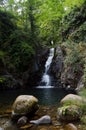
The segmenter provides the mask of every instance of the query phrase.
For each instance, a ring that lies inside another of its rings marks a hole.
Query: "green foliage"
[[[0,50],[0,58],[1,60],[4,56],[5,55],[3,51]]]
[[[79,27],[78,28],[78,29],[73,32],[70,36],[70,39],[74,41],[75,42],[79,43],[81,41],[82,42],[86,42],[86,22],[85,22]]]
[[[64,49],[63,50],[65,55],[64,62],[64,68],[66,73],[71,70],[73,73],[74,74],[76,83],[75,83],[77,87],[77,83],[78,83],[80,78],[83,77],[84,81],[83,83],[85,88],[86,84],[86,2],[85,0],[83,4],[78,6],[79,7],[75,6],[68,14],[67,13],[64,17],[62,21],[62,42],[65,42],[61,44]]]
[[[4,77],[0,77],[0,84],[4,83],[5,79]]]
[[[66,49],[66,53],[65,64],[67,66],[74,66],[76,71],[78,69],[78,65],[84,66],[83,65],[85,61],[84,62],[84,57],[83,53],[80,52],[82,52],[81,48],[81,44],[77,44],[73,42],[68,41],[68,43],[67,41],[65,45]],[[77,50],[77,48],[78,48],[78,49]]]
[[[39,28],[39,35],[40,39],[44,39],[41,41],[48,41],[43,43],[48,44],[49,44],[51,40],[55,41],[59,38],[58,31],[62,17],[64,13],[64,9],[62,5],[62,1],[59,2],[59,1],[46,0],[46,1],[41,2],[38,8],[38,10],[39,8],[38,13],[35,14],[35,17],[37,20],[36,24]]]
[[[83,130],[85,130],[86,127],[86,115],[85,115],[81,117],[81,121],[85,126],[83,126]]]
[[[83,88],[79,93],[79,94],[83,99],[85,101],[81,106],[81,107],[83,114],[81,118],[81,120],[85,125],[86,123],[86,88]]]
[[[79,94],[85,101],[81,106],[81,107],[83,114],[80,119],[82,123],[86,126],[86,88],[83,88],[79,93]],[[84,130],[84,125],[83,128]],[[85,128],[86,128],[86,127],[85,126]]]
[[[58,109],[58,113],[60,113],[62,119],[67,121],[68,119],[68,121],[71,120],[79,119],[82,113],[81,112],[80,107],[79,107],[75,105],[70,105],[68,106],[63,106],[59,108]]]
[[[76,6],[78,7],[82,5],[83,4],[85,0],[72,0],[74,1],[68,0],[66,0],[62,3],[64,3],[65,10],[68,14],[70,11],[70,10]]]
[[[19,71],[21,71],[25,70],[28,65],[30,61],[31,57],[33,57],[34,53],[34,52],[33,48],[29,45],[27,44],[29,43],[23,42],[19,43],[17,43],[11,46],[13,47],[10,49],[11,61]]]
[[[0,65],[3,66],[4,65],[5,67],[6,62],[6,58],[5,60],[6,56],[6,52],[5,52],[1,50],[0,51]]]
[[[18,27],[16,24],[14,17],[9,13],[2,11],[0,11],[0,26],[1,24],[0,29],[0,48],[1,46],[0,54],[0,58],[3,64],[10,70],[20,72],[21,70],[21,72],[25,71],[28,67],[29,62],[33,59],[32,57],[34,56],[35,52],[34,47],[35,49],[35,45],[31,40],[30,42],[31,37],[30,39],[30,34],[26,31],[23,29]],[[14,18],[14,22],[13,20]]]
[[[84,35],[86,34],[85,31],[86,33],[85,26],[85,22],[84,24],[86,17],[86,2],[85,2],[79,7],[75,6],[70,12],[71,13],[69,13],[63,18],[62,23],[62,32],[63,40],[65,40],[69,38],[70,40],[72,35],[74,36],[73,34],[75,34],[75,35],[74,39],[75,37],[75,42],[78,42],[76,41],[80,42],[79,39],[80,39],[79,36],[81,37],[82,36],[82,39],[80,40],[83,40],[83,37],[86,38],[83,36],[78,34],[81,34],[83,31]]]
[[[85,100],[86,96],[86,88],[83,88],[79,93],[79,95],[83,97]]]
[[[80,106],[83,104],[79,102],[81,101],[76,100],[78,101],[74,100],[67,100],[69,101],[64,101],[66,102],[62,105],[67,106],[73,105]]]
[[[85,61],[84,70],[84,76],[83,76],[85,84],[86,84],[86,63]]]
[[[8,39],[9,39],[9,37],[11,34],[16,29],[16,24],[15,24],[14,16],[7,12],[4,12],[4,11],[0,11],[0,46],[1,48],[4,48],[4,46],[3,43],[7,42]],[[14,20],[14,21],[13,20]]]

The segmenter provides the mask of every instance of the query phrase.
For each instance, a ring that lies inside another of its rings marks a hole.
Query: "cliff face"
[[[31,87],[39,85],[39,83],[41,79],[44,68],[45,63],[47,59],[48,53],[49,52],[47,48],[42,48],[40,47],[37,51],[37,53],[34,58],[32,63],[30,63],[30,67],[28,67],[27,71],[24,72],[22,76],[23,86]]]
[[[59,78],[64,87],[69,88],[77,89],[77,90],[83,87],[85,87],[86,79],[86,3],[85,3],[80,7],[75,7],[69,14],[65,16],[63,20],[61,30],[62,28],[62,37],[61,50],[60,55],[62,56],[59,56],[59,52],[57,48],[56,49],[56,56],[54,60],[54,64],[52,68],[53,71],[58,81]]]

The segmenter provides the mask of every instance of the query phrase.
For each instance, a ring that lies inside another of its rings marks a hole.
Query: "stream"
[[[39,86],[34,86],[33,88],[23,89],[14,90],[0,91],[0,112],[5,111],[8,109],[11,109],[12,105],[15,100],[17,96],[22,95],[32,95],[39,99],[39,105],[43,106],[45,110],[43,111],[45,111],[51,107],[55,105],[56,106],[64,96],[70,93],[76,93],[72,90],[67,90],[63,88],[59,88],[59,86],[57,86],[57,88],[50,84],[52,84],[52,78],[49,72],[50,67],[54,56],[54,48],[51,48],[49,54],[49,55],[45,64],[45,69],[40,81]],[[17,128],[15,124],[14,126],[11,122],[9,126],[8,124],[4,130],[12,130],[17,130]],[[3,125],[6,125],[7,121],[6,122],[6,118],[0,118],[0,127],[4,128],[3,127]],[[53,110],[52,109],[48,110],[50,111]],[[0,128],[0,130],[3,130],[3,129]],[[8,119],[7,119],[8,121],[10,120]],[[53,108],[54,111],[54,106]],[[41,114],[43,113],[42,111]],[[49,112],[51,113],[53,112],[51,112]],[[8,129],[7,127],[8,125]]]

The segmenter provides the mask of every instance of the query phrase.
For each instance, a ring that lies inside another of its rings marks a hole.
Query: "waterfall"
[[[51,84],[51,78],[48,72],[49,72],[50,67],[52,62],[52,60],[54,56],[54,48],[51,48],[49,54],[48,58],[45,64],[45,70],[41,80],[41,86],[38,86],[38,88],[42,88],[46,87],[47,88],[52,87]]]

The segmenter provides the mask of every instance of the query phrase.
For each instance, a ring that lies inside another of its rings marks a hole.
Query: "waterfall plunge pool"
[[[10,107],[11,107],[13,103],[17,96],[22,95],[32,95],[38,98],[40,106],[41,105],[48,105],[46,106],[53,105],[57,105],[62,98],[69,93],[73,93],[75,92],[71,90],[67,90],[63,88],[56,88],[53,86],[51,86],[51,77],[49,73],[48,73],[54,56],[54,48],[51,48],[49,54],[48,58],[45,64],[45,71],[42,77],[41,84],[38,86],[34,86],[34,88],[30,88],[26,89],[28,88],[17,90],[12,90],[4,91],[0,92],[0,108],[5,108],[9,106]]]
[[[1,117],[0,120],[0,128],[6,128],[3,130],[20,130],[19,126],[18,128],[15,122],[14,124],[11,119],[10,114],[11,113],[7,114],[10,117],[5,117],[4,115],[6,115],[5,113],[7,112],[11,112],[10,108],[11,108],[14,101],[16,97],[23,94],[32,95],[33,95],[38,98],[40,107],[39,108],[39,109],[35,115],[34,115],[32,119],[34,120],[35,119],[39,119],[41,115],[50,115],[51,119],[52,117],[52,122],[56,122],[57,121],[56,114],[58,106],[59,101],[67,94],[69,93],[73,93],[73,91],[68,91],[62,88],[28,88],[30,89],[18,90],[14,90],[4,91],[0,92],[0,107],[1,113],[2,113],[4,114],[0,116],[3,116],[3,118]],[[25,128],[28,129],[32,130],[34,129],[39,130],[39,126],[41,130],[42,129],[44,128],[44,129],[48,128],[53,130],[56,127],[53,124],[49,125],[39,125],[41,126],[35,125],[30,126],[32,127],[30,128]],[[28,126],[32,124],[26,124],[26,126]],[[59,126],[59,129],[63,127],[61,126]],[[57,130],[57,125],[56,128]]]
[[[53,105],[57,105],[62,98],[66,95],[70,93],[76,93],[72,90],[66,90],[62,88],[52,88],[54,87],[50,88],[52,87],[48,88],[50,87],[46,88],[43,88],[43,85],[42,88],[35,88],[37,87],[33,88],[18,90],[12,90],[4,91],[0,92],[0,109],[3,109],[10,108],[12,105],[17,96],[22,95],[26,95],[24,94],[29,95],[33,95],[38,98],[39,102],[39,105],[47,105],[45,106]]]

